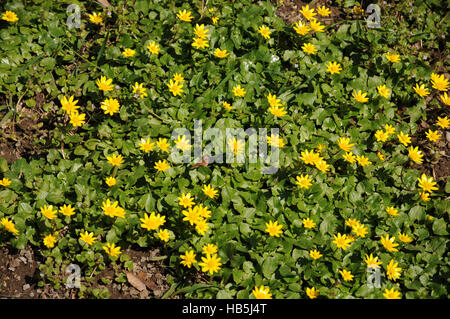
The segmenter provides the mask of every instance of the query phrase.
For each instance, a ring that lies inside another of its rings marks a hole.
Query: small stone
[[[23,289],[24,291],[30,289],[31,285],[30,287],[30,284],[25,284],[24,286],[23,284]]]
[[[32,292],[28,295],[32,298],[34,297],[34,293]]]

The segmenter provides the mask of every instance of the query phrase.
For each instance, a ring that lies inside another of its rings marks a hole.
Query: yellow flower
[[[107,243],[105,247],[104,245],[103,248],[108,255],[112,257],[116,257],[120,255],[122,253],[121,251],[121,247],[119,246],[115,246],[115,243]]]
[[[356,227],[360,225],[361,225],[359,220],[355,219],[348,219],[347,221],[346,219],[345,225],[346,225],[352,228]]]
[[[77,112],[70,113],[69,118],[70,116],[70,123],[75,127],[77,127],[83,125],[85,122],[85,118],[86,114],[83,113],[81,114],[76,111]]]
[[[113,166],[121,166],[119,165],[123,164],[123,159],[122,155],[115,156],[117,155],[113,154],[112,156],[108,156],[107,158],[107,162]]]
[[[190,225],[192,226],[198,223],[198,222],[201,218],[200,214],[199,213],[199,207],[197,206],[193,206],[195,207],[189,207],[188,210],[183,210],[182,213],[185,217],[181,220],[189,222]]]
[[[205,29],[205,26],[203,24],[201,25],[196,24],[195,28],[194,29],[194,34],[195,34],[197,38],[204,39],[208,37],[210,36],[206,33],[210,30],[209,29]]]
[[[418,164],[422,164],[423,160],[422,158],[423,156],[422,152],[418,150],[418,147],[415,147],[415,149],[412,145],[409,149],[409,155],[411,159],[412,160],[416,163]]]
[[[209,230],[209,226],[206,219],[200,218],[199,218],[195,226],[196,231],[202,236],[204,236],[207,231]]]
[[[4,226],[7,231],[15,235],[18,235],[19,231],[16,228],[14,222],[11,221],[7,218],[5,217],[0,220],[0,224]]]
[[[274,134],[276,135],[266,136],[268,144],[274,147],[282,148],[285,146],[283,138],[280,138],[278,134]]]
[[[118,206],[118,208],[117,206],[113,213],[113,216],[110,217],[113,217],[125,218],[126,211],[125,213],[125,211],[122,207]]]
[[[270,222],[265,224],[266,228],[265,231],[269,233],[270,236],[281,237],[279,236],[283,233],[281,229],[283,226],[284,225],[279,225],[277,221],[275,221],[275,222],[269,221]]]
[[[194,205],[195,205],[194,200],[191,196],[191,194],[190,193],[184,194],[186,193],[182,193],[182,196],[177,198],[179,201],[179,205],[185,207],[183,208],[188,208]]]
[[[449,86],[449,81],[445,78],[443,74],[441,75],[437,75],[439,74],[432,73],[431,78],[432,87],[440,91],[447,91],[447,90]]]
[[[147,48],[151,54],[155,55],[159,54],[160,50],[159,44],[158,44],[154,41],[150,41],[150,42],[147,47]]]
[[[350,245],[351,239],[350,241],[346,234],[342,235],[339,232],[336,237],[336,235],[333,235],[334,239],[333,243],[338,247],[336,248],[341,248],[344,250],[346,250]]]
[[[186,137],[185,135],[179,135],[177,140],[175,141],[176,147],[177,148],[183,151],[191,149],[192,146],[191,146],[190,142]]]
[[[390,90],[388,87],[387,89],[385,85],[381,85],[377,86],[378,93],[382,96],[386,98],[388,98],[389,97],[391,93],[390,94]]]
[[[312,184],[311,183],[312,179],[307,175],[303,176],[303,174],[300,174],[302,175],[296,177],[297,181],[296,184],[301,187],[299,188],[304,188],[308,189]]]
[[[392,126],[388,124],[385,125],[385,130],[386,134],[390,135],[394,134],[396,129]]]
[[[409,236],[407,234],[399,233],[398,237],[400,241],[405,242],[403,243],[408,243],[412,242],[413,239]]]
[[[342,69],[339,63],[330,61],[327,65],[327,71],[332,74],[339,74]]]
[[[392,53],[390,53],[389,50],[386,54],[386,58],[391,62],[396,63],[400,62],[400,55]]]
[[[270,36],[271,32],[269,28],[269,27],[262,25],[264,26],[260,26],[258,31],[259,31],[260,34],[266,39],[270,39]]]
[[[217,24],[217,23],[219,19],[218,17],[211,17],[211,19],[213,23],[213,24]]]
[[[284,110],[284,107],[270,107],[269,110],[269,112],[273,115],[277,117],[282,117],[286,115],[287,113],[288,112]]]
[[[302,220],[303,226],[308,229],[311,229],[315,227],[316,225],[314,221],[309,218],[305,218],[303,219]]]
[[[302,6],[301,10],[299,10],[300,13],[308,20],[309,20],[315,16],[317,14],[314,12],[314,8],[309,9],[309,5],[305,5],[307,6]]]
[[[170,166],[166,160],[159,160],[159,161],[155,163],[154,168],[158,171],[164,171],[170,168]]]
[[[119,112],[120,105],[118,100],[113,98],[108,98],[101,102],[101,107],[104,111],[104,114],[108,114],[112,116],[114,114],[118,112]]]
[[[211,255],[217,253],[218,249],[218,246],[214,244],[209,244],[202,247],[203,254],[208,255],[208,254]]]
[[[317,51],[317,49],[315,45],[310,43],[306,43],[301,47],[304,52],[309,54],[313,54],[314,55]]]
[[[444,95],[440,95],[442,102],[447,105],[450,105],[450,98],[447,94],[447,93],[442,94]]]
[[[214,254],[212,255],[208,255],[205,257],[201,257],[202,262],[198,265],[203,268],[202,269],[203,272],[209,272],[210,274],[211,275],[220,270],[222,263],[220,262],[221,258],[216,255],[218,254]]]
[[[321,158],[319,154],[314,152],[314,150],[309,151],[307,150],[301,152],[301,156],[300,158],[306,165],[310,164],[314,165],[317,162],[321,160]]]
[[[135,82],[134,86],[131,88],[133,88],[133,92],[136,96],[136,98],[138,94],[140,98],[145,98],[147,96],[146,89],[147,88],[143,87],[143,83],[141,83]]]
[[[190,11],[184,10],[179,10],[177,16],[180,20],[187,22],[190,22],[193,18]]]
[[[305,35],[311,30],[309,26],[310,25],[303,24],[303,22],[302,21],[298,21],[293,27],[296,32],[300,35]]]
[[[184,82],[184,77],[181,75],[183,74],[175,73],[173,77],[173,80],[180,83],[183,82]]]
[[[213,188],[209,183],[208,185],[204,185],[202,190],[204,194],[213,199],[218,196],[218,191]]]
[[[396,247],[399,245],[396,243],[394,243],[395,239],[395,237],[389,238],[389,237],[388,233],[385,237],[381,236],[381,242],[384,247],[385,248],[390,252],[394,252],[399,250],[394,247]]]
[[[395,290],[393,286],[390,290],[387,287],[385,290],[383,294],[383,296],[387,299],[401,299],[401,295],[400,292]]]
[[[390,280],[396,281],[400,276],[400,275],[402,268],[397,267],[398,265],[399,264],[392,259],[391,259],[390,263],[387,266],[386,273]]]
[[[342,276],[344,281],[352,281],[354,276],[351,273],[351,271],[348,271],[344,269],[345,270],[339,270],[339,272]]]
[[[424,97],[430,94],[429,90],[425,87],[425,84],[420,85],[420,87],[417,83],[415,87],[413,87],[413,88],[416,93],[421,97]]]
[[[386,210],[387,213],[392,216],[396,216],[400,215],[398,213],[398,209],[397,209],[393,206],[389,206],[391,207],[387,207]]]
[[[352,152],[347,152],[347,153],[342,155],[342,156],[346,161],[350,163],[354,163],[356,160],[356,156],[351,153]]]
[[[437,125],[443,129],[449,128],[450,126],[450,119],[446,118],[448,117],[446,116],[442,118],[440,117],[438,117],[436,124]]]
[[[314,163],[314,164],[318,170],[319,170],[324,173],[325,173],[329,170],[330,166],[331,165],[327,164],[324,160],[319,160]]]
[[[171,80],[170,79],[169,84],[165,84],[168,86],[169,90],[174,96],[181,95],[181,94],[183,91],[183,84],[181,84],[176,81]]]
[[[48,219],[54,219],[57,215],[57,210],[53,210],[53,206],[51,205],[48,206],[48,208],[45,204],[44,206],[40,208],[42,215]]]
[[[420,199],[425,202],[429,201],[431,200],[428,193],[424,192],[420,192],[419,190]]]
[[[111,217],[115,217],[116,215],[117,207],[118,203],[116,200],[113,204],[108,198],[106,201],[102,202],[102,209],[105,215]]]
[[[264,287],[262,284],[260,287],[256,286],[252,292],[256,299],[272,299],[272,295],[270,292],[270,291],[269,287]]]
[[[368,232],[368,227],[363,224],[361,224],[354,227],[353,227],[352,231],[358,236],[364,238]]]
[[[245,146],[245,142],[240,139],[238,141],[234,136],[232,140],[231,138],[226,142],[228,143],[228,147],[233,151],[234,155],[240,155],[244,152]]]
[[[318,32],[324,32],[324,30],[325,26],[321,24],[320,23],[317,19],[313,18],[311,18],[310,23],[310,27],[313,31]]]
[[[197,206],[196,204],[198,211],[198,215],[201,217],[206,219],[211,217],[211,211],[205,206],[204,208],[202,204],[198,204]]]
[[[112,79],[106,79],[106,77],[105,76],[101,76],[100,79],[97,79],[96,82],[97,85],[100,90],[105,91],[111,91],[113,90]]]
[[[145,214],[144,212],[144,218],[140,218],[141,223],[142,221],[141,227],[150,231],[151,230],[156,230],[165,223],[165,216],[161,216],[160,214],[155,214],[155,212],[152,212],[149,217],[146,212]]]
[[[158,238],[163,241],[166,242],[168,242],[170,238],[170,232],[166,229],[160,229],[157,234]]]
[[[95,242],[96,238],[94,237],[94,233],[92,232],[88,233],[88,231],[83,232],[85,233],[80,233],[80,239],[84,242],[89,245],[91,245]]]
[[[404,146],[408,146],[411,142],[411,139],[408,134],[403,134],[403,132],[399,132],[401,133],[396,136],[398,137],[400,144],[401,142]]]
[[[375,137],[378,142],[386,142],[388,140],[389,136],[385,131],[381,130],[377,130],[375,134]]]
[[[231,104],[227,103],[229,102],[223,101],[222,103],[224,108],[229,111],[233,108],[232,107]]]
[[[426,136],[429,141],[434,142],[435,142],[441,138],[441,134],[436,130],[437,131],[433,131],[430,129],[426,132]]]
[[[241,97],[245,96],[246,92],[244,88],[243,88],[239,85],[237,85],[233,87],[233,92],[236,97]]]
[[[159,138],[157,142],[156,143],[157,147],[161,150],[167,153],[169,152],[170,145],[167,141],[167,139],[163,138]]]
[[[208,41],[204,38],[193,38],[193,41],[192,46],[197,49],[209,48],[209,44]]]
[[[19,19],[15,12],[9,11],[8,10],[2,15],[2,19],[9,22],[15,22],[19,20]]]
[[[372,254],[368,255],[366,253],[364,261],[367,265],[368,268],[377,269],[381,267],[379,265],[383,264],[382,263],[381,261],[378,261],[378,257],[373,257],[373,255]]]
[[[426,178],[428,177],[424,174],[422,174],[421,178],[418,178],[419,183],[418,186],[423,189],[423,191],[427,192],[432,193],[433,190],[438,190],[438,188],[433,185],[436,185],[437,183],[433,181],[433,177]]]
[[[314,258],[312,259],[316,260],[322,257],[323,256],[319,251],[315,250],[310,250],[309,254],[311,258]]]
[[[122,53],[123,56],[126,57],[132,57],[134,56],[136,51],[132,49],[128,48],[126,48]]]
[[[101,15],[101,13],[96,13],[94,12],[93,14],[89,14],[90,23],[91,22],[95,24],[99,24],[102,23],[103,19]]]
[[[70,114],[76,112],[79,107],[77,104],[78,100],[75,100],[74,102],[74,96],[72,96],[68,99],[64,96],[60,101],[60,102],[62,106],[62,110]]]
[[[185,254],[179,256],[183,260],[179,263],[181,264],[188,267],[189,268],[191,268],[192,264],[193,264],[197,263],[196,258],[195,260],[196,255],[194,252],[194,250],[189,250],[191,251],[186,251]]]
[[[214,55],[219,58],[226,58],[230,53],[226,50],[222,50],[218,48],[216,48],[215,52],[214,50]]]
[[[361,103],[365,103],[368,102],[369,99],[365,96],[367,96],[367,93],[362,93],[362,91],[360,90],[356,91],[355,89],[353,92],[353,95],[354,99]]]
[[[368,158],[363,155],[359,156],[357,154],[356,159],[356,160],[362,167],[367,166],[371,164],[373,163],[368,159]]]
[[[353,9],[353,13],[357,15],[362,15],[364,13],[364,9],[363,9],[360,7],[354,6]]]
[[[0,185],[6,187],[7,187],[13,182],[10,179],[5,177],[6,178],[1,179],[0,181]]]
[[[307,287],[309,288],[306,288],[306,293],[310,299],[314,299],[318,297],[320,293],[317,289],[313,287],[311,288]]]
[[[350,152],[354,145],[355,144],[350,144],[350,138],[340,137],[337,141],[339,147],[346,152]]]
[[[45,237],[44,237],[43,241],[44,245],[48,248],[53,248],[57,240],[56,241],[56,237],[51,234],[50,234]]]
[[[271,93],[268,93],[267,99],[271,107],[278,107],[282,106],[281,100],[279,99],[277,99],[276,95],[272,95]]]
[[[331,13],[331,11],[327,8],[324,6],[320,7],[317,8],[317,13],[322,16],[329,16]]]
[[[149,138],[145,139],[143,138],[139,144],[140,147],[142,151],[144,151],[146,153],[150,151],[153,151],[155,147],[155,143],[150,141],[150,139]]]
[[[59,212],[64,215],[67,216],[71,216],[75,214],[75,210],[70,204],[68,205],[63,205],[63,206],[59,208]]]

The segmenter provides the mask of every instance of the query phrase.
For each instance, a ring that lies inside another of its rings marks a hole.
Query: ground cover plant
[[[30,247],[41,257],[39,286],[50,284],[61,290],[67,283],[67,266],[74,268],[80,276],[70,287],[78,298],[111,296],[107,290],[91,289],[92,277],[109,267],[116,270],[113,281],[126,283],[135,265],[125,250],[133,248],[145,251],[159,247],[162,256],[156,257],[170,274],[168,291],[161,297],[216,298],[446,298],[449,269],[448,250],[449,142],[448,79],[447,8],[439,1],[414,1],[410,7],[403,2],[382,6],[379,28],[366,23],[373,13],[356,1],[271,2],[267,1],[112,1],[100,4],[94,2],[33,0],[9,1],[1,5],[0,116],[1,135],[0,180],[0,244],[21,250]],[[225,136],[226,129],[267,129],[269,135],[262,140],[279,160],[270,162],[275,170],[265,171],[268,161],[250,150],[250,137],[204,138],[199,141],[204,150],[210,142],[224,153],[238,156],[236,160],[215,161],[205,153],[195,156],[197,123],[201,123],[201,133],[214,128]],[[181,153],[190,155],[186,162],[176,157]]]

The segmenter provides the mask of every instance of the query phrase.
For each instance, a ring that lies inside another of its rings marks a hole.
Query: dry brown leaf
[[[101,4],[103,6],[108,7],[112,7],[110,3],[106,0],[97,0],[97,2]]]
[[[133,274],[129,272],[126,272],[127,278],[129,283],[135,288],[139,291],[142,291],[146,289],[146,285],[137,277]]]
[[[141,271],[140,271],[137,276],[140,280],[144,282],[147,287],[148,288],[154,291],[154,290],[158,289],[158,287],[150,278],[146,278],[149,277],[146,273]]]

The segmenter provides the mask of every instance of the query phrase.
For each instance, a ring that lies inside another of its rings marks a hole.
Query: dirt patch
[[[88,283],[83,280],[81,284],[87,288],[82,297],[87,298],[93,298],[92,288],[102,290],[106,288],[109,292],[110,298],[115,299],[142,299],[161,298],[170,288],[170,284],[166,282],[170,274],[164,265],[165,257],[160,255],[158,248],[146,250],[137,250],[129,249],[123,252],[134,262],[134,268],[130,272],[120,263],[118,267],[107,266],[104,270],[92,277],[92,281]],[[19,251],[11,247],[0,247],[0,298],[29,299],[80,299],[80,292],[77,288],[67,289],[63,283],[59,289],[55,289],[52,284],[47,283],[42,287],[37,286],[42,277],[39,267],[40,263],[39,253],[29,247]],[[124,282],[116,282],[118,275],[130,273],[143,283],[144,289],[138,289],[128,280]],[[64,282],[63,274],[60,279]],[[180,296],[173,296],[174,300]]]
[[[34,98],[36,104],[32,107],[26,107],[20,97],[14,106],[15,112],[11,114],[9,109],[0,112],[0,119],[8,117],[2,124],[0,128],[0,157],[4,157],[10,164],[19,158],[35,155],[39,155],[44,148],[50,138],[53,127],[48,123],[44,123],[45,119],[49,117],[49,113],[44,111],[41,107],[47,102],[44,94],[36,92]],[[42,140],[46,141],[44,144],[38,142]]]

